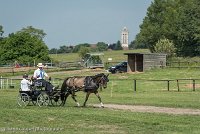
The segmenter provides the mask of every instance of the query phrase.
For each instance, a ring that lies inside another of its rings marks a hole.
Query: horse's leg
[[[61,102],[62,100],[61,106],[64,106],[65,102],[66,94],[65,93],[61,93],[60,97],[61,95]]]
[[[84,104],[83,105],[85,108],[86,104],[86,103],[89,97],[90,93],[91,92],[87,92]]]
[[[103,106],[104,108],[103,102],[102,104],[101,98],[97,90],[96,92],[93,93],[98,97],[98,98],[100,102],[102,108]]]
[[[75,95],[76,94],[72,94],[71,96],[72,98],[76,103],[78,107],[80,106],[79,102],[76,100]]]
[[[67,98],[70,94],[71,93],[66,93],[64,97],[64,99],[62,103],[62,106],[64,106],[66,102]]]

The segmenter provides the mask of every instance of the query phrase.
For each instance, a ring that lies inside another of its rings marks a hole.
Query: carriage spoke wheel
[[[24,93],[20,93],[18,96],[17,101],[18,105],[21,106],[27,106],[29,104],[30,100],[30,98],[28,94]]]
[[[52,96],[51,99],[51,104],[54,106],[61,106],[62,103],[61,98],[60,96]]]
[[[38,106],[42,107],[43,106],[48,106],[50,102],[49,96],[45,93],[41,93],[37,98],[37,102]]]

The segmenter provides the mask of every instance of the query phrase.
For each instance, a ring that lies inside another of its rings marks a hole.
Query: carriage
[[[76,102],[78,106],[80,106],[79,102],[76,100],[75,95],[76,97],[75,92],[82,91],[86,92],[86,96],[83,106],[85,106],[90,94],[93,93],[97,96],[100,102],[102,108],[103,106],[103,102],[102,104],[101,98],[98,92],[98,89],[104,87],[102,88],[106,88],[107,86],[107,82],[109,82],[108,75],[103,74],[105,73],[101,73],[94,76],[79,76],[69,77],[64,80],[62,85],[61,88],[62,89],[55,90],[50,94],[46,91],[45,90],[41,83],[34,82],[34,84],[29,88],[31,88],[31,92],[29,91],[21,91],[20,89],[19,94],[17,100],[18,105],[21,106],[26,106],[32,102],[34,104],[32,105],[37,105],[41,107],[44,106],[52,105],[53,106],[64,106],[67,99],[70,94],[72,98],[75,102]]]
[[[43,86],[42,87],[42,83],[38,82],[33,82],[33,83],[30,87],[31,91],[21,91],[21,89],[20,88],[19,93],[17,98],[17,102],[19,106],[26,106],[30,104],[31,102],[33,105],[37,105],[41,107],[44,106],[52,105],[53,106],[60,106],[62,104],[61,97],[61,91],[58,89],[54,91],[50,94],[46,91],[45,90]]]

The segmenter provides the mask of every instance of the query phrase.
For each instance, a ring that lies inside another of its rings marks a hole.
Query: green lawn
[[[0,89],[0,108],[1,106],[0,115],[0,133],[11,133],[16,132],[21,133],[29,131],[29,133],[73,133],[88,134],[92,133],[103,134],[107,133],[110,134],[117,134],[115,133],[128,134],[138,133],[144,134],[148,133],[157,134],[170,134],[174,133],[187,134],[196,134],[200,133],[200,116],[190,115],[175,115],[152,113],[141,113],[122,110],[118,110],[103,108],[96,108],[89,106],[85,108],[81,107],[74,107],[77,105],[72,101],[71,97],[69,97],[65,106],[63,107],[41,107],[35,106],[19,107],[16,103],[16,98],[18,94],[18,87],[14,89],[4,90]],[[116,104],[143,105],[148,105],[166,107],[200,109],[200,87],[197,87],[195,92],[185,85],[190,84],[190,81],[184,81],[180,83],[180,92],[177,91],[176,81],[170,82],[170,91],[167,91],[167,85],[165,82],[151,81],[148,80],[157,79],[159,80],[168,79],[174,80],[182,78],[199,78],[200,72],[196,69],[159,69],[145,72],[146,73],[120,74],[110,74],[109,77],[110,81],[107,89],[103,89],[100,94],[104,103],[107,104],[111,103]],[[52,78],[63,78],[76,75],[93,75],[100,72],[97,70],[88,70],[80,73],[74,72],[74,74],[71,72],[51,73]],[[99,104],[98,100],[95,95],[91,95],[88,101],[88,104]],[[82,92],[77,92],[77,98],[81,104],[82,104],[86,95]],[[133,91],[133,79],[140,79],[137,83],[137,92]],[[196,81],[196,84],[200,84],[200,81]]]
[[[79,134],[88,133],[94,133],[103,134],[107,133],[111,134],[116,133],[120,133],[124,134],[131,133],[170,133],[186,133],[184,134],[193,133],[200,133],[200,125],[199,127],[200,120],[199,116],[183,115],[153,114],[155,113],[141,113],[119,110],[113,110],[104,108],[82,107],[78,108],[73,106],[75,105],[70,98],[66,106],[62,107],[41,107],[31,105],[24,108],[16,106],[16,98],[17,92],[9,90],[1,90],[0,103],[1,107],[0,116],[1,117],[0,124],[0,132],[7,133],[18,132],[20,133],[29,131],[29,133],[56,133],[81,133]],[[99,103],[94,96],[92,96],[88,103]],[[79,93],[77,98],[81,101],[83,98],[83,93]],[[134,97],[117,97],[119,98],[123,98],[123,100],[134,99]],[[102,95],[103,98],[105,103],[108,96]],[[117,100],[112,100],[112,103],[116,101]],[[124,100],[123,104],[126,104]]]

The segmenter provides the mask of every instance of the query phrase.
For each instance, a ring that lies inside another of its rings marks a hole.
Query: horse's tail
[[[66,82],[68,79],[67,77],[63,82],[63,83],[61,87],[61,93],[64,93],[66,90],[67,86]]]
[[[63,82],[61,88],[61,100],[64,101],[66,96],[67,85],[66,82],[68,79],[67,77]],[[63,104],[64,106],[64,103]]]

